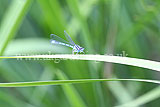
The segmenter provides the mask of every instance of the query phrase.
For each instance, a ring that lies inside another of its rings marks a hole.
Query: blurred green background
[[[157,61],[160,61],[160,55],[159,57],[160,47],[159,45],[160,41],[160,0],[79,0],[0,0],[0,55],[8,56],[9,55],[59,54],[71,54],[72,50],[66,47],[51,45],[50,42],[50,34],[52,33],[57,35],[60,37],[65,39],[63,32],[65,30],[69,33],[74,42],[85,48],[86,54],[99,54],[103,55],[105,54],[120,55],[124,53],[129,57],[139,58]],[[134,106],[135,107],[141,106],[142,107],[159,107],[160,103],[160,89],[157,85],[149,83],[133,82],[112,82],[90,83],[56,86],[27,87],[23,88],[0,88],[0,105],[4,107],[54,107],[52,106],[59,107],[111,107],[115,106],[124,107],[124,103],[128,107]],[[13,59],[4,59],[0,61],[0,82],[21,82],[28,81],[51,80],[78,79],[103,78],[130,78],[153,79],[159,80],[160,73],[155,72],[151,72],[151,70],[143,69],[136,67],[99,62],[72,60],[48,60],[41,60],[25,59],[21,60]]]

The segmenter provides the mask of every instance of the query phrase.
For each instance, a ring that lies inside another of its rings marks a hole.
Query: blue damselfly
[[[64,31],[64,34],[66,38],[68,41],[68,42],[54,34],[52,34],[50,35],[51,39],[51,43],[54,44],[62,45],[65,46],[73,48],[72,49],[72,51],[73,55],[76,51],[77,54],[82,52],[83,54],[84,52],[84,48],[79,46],[80,45],[75,44],[71,38],[67,33],[68,32]]]

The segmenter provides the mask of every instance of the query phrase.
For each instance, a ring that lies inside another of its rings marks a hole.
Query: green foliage
[[[0,89],[0,105],[4,107],[13,106],[19,107],[26,106],[51,107],[55,106],[62,107],[78,106],[83,107],[87,106],[92,107],[121,106],[119,107],[140,106],[150,107],[151,106],[158,107],[160,103],[160,90],[158,85],[159,83],[159,72],[151,72],[151,71],[160,69],[159,64],[160,58],[159,53],[160,49],[159,44],[160,40],[159,37],[160,33],[159,28],[160,22],[159,17],[160,1],[158,0],[153,1],[149,0],[66,0],[38,0],[34,1],[30,0],[0,0],[0,55],[2,56],[30,55],[71,53],[71,50],[66,47],[51,45],[49,41],[49,35],[52,33],[64,38],[63,32],[65,29],[76,43],[85,48],[85,54],[103,54],[124,55],[128,54],[127,58],[112,57],[111,59],[105,57],[99,57],[96,55],[77,56],[80,60],[63,60],[47,58],[43,59],[34,58],[20,59],[1,59],[0,66],[0,72],[1,76],[0,83],[0,87],[9,87]],[[118,63],[118,64],[113,64],[97,61],[104,61]],[[109,81],[107,82],[96,82],[98,81]],[[39,87],[28,87],[31,86],[38,86]],[[121,63],[126,65],[118,65]],[[67,83],[75,83],[74,85]],[[125,66],[127,65],[134,65],[132,66]],[[54,85],[52,86],[45,86],[47,85]],[[65,55],[60,56],[65,57]],[[87,60],[82,60],[84,58]],[[91,61],[86,61],[90,59]]]

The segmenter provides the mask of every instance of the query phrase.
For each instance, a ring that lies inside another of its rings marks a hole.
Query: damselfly
[[[67,33],[68,32],[64,31],[64,34],[66,38],[69,42],[68,42],[54,34],[52,34],[50,35],[51,39],[50,43],[51,41],[51,45],[52,44],[64,45],[65,46],[73,48],[72,49],[72,51],[73,55],[76,51],[77,54],[82,52],[83,54],[84,52],[84,48],[79,46],[80,45],[75,44],[71,38]]]

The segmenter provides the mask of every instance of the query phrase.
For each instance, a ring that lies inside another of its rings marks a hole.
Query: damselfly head
[[[79,48],[80,52],[83,52],[84,50],[85,49],[81,47]]]

